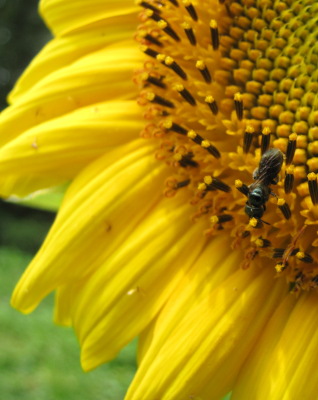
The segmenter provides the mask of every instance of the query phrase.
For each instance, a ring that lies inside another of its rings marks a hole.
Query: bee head
[[[262,207],[258,207],[252,206],[247,203],[246,202],[245,209],[245,213],[251,218],[261,219],[264,213],[264,208]]]

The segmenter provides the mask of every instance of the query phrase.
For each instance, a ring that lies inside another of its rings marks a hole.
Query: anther
[[[266,248],[271,246],[271,242],[269,240],[265,239],[264,239],[260,237],[261,238],[258,238],[255,242],[256,246],[262,248]]]
[[[188,0],[183,0],[183,4],[188,12],[192,19],[196,21],[198,20],[198,17],[195,9],[192,3]]]
[[[204,149],[205,149],[212,155],[216,158],[220,158],[221,156],[221,155],[218,149],[213,145],[212,145],[210,141],[206,140],[202,140],[201,145]]]
[[[200,72],[204,79],[206,83],[211,83],[212,79],[209,71],[204,61],[200,60],[196,62],[196,67]]]
[[[161,88],[166,88],[166,86],[163,82],[162,80],[148,74],[149,73],[144,73],[142,77],[143,81],[147,82]]]
[[[168,56],[164,58],[164,61],[165,65],[170,68],[179,76],[183,79],[186,80],[187,78],[187,76],[183,69],[176,63],[172,57]]]
[[[186,135],[188,131],[186,129],[179,125],[175,123],[170,120],[166,120],[163,125],[165,129],[170,130],[183,135]]]
[[[206,186],[206,190],[216,190],[214,189],[220,190],[226,192],[230,192],[231,190],[231,188],[226,184],[220,180],[211,176],[205,176],[204,178],[204,182]]]
[[[193,167],[198,167],[198,163],[197,162],[193,160],[194,155],[192,152],[188,152],[188,153],[183,155],[177,154],[175,155],[177,156],[176,159],[179,163],[181,167],[185,167],[184,168],[188,166]]]
[[[278,207],[284,216],[287,220],[291,217],[291,211],[288,204],[286,202],[283,198],[279,198],[277,202]]]
[[[143,52],[149,56],[155,58],[157,57],[159,53],[156,51],[148,47],[149,46],[142,45],[140,48],[142,52]]]
[[[318,203],[318,190],[317,175],[313,172],[312,172],[307,175],[309,191],[312,202],[314,205]]]
[[[296,147],[297,134],[295,133],[291,133],[293,134],[289,135],[289,138],[287,146],[286,155],[286,165],[292,164],[291,163],[292,161],[295,153]]]
[[[156,93],[148,92],[146,97],[148,101],[152,102],[153,103],[161,105],[169,108],[173,108],[175,107],[173,103],[168,100],[167,100],[160,96],[155,94]]]
[[[194,98],[188,90],[181,84],[177,84],[175,87],[175,88],[180,94],[190,105],[195,106],[196,104],[196,102]]]
[[[205,101],[208,105],[213,114],[216,115],[218,114],[218,107],[217,103],[213,97],[214,96],[208,95],[210,96],[206,96]]]
[[[246,196],[248,195],[249,191],[249,190],[248,186],[244,184],[241,180],[235,180],[235,185],[236,189]]]
[[[243,145],[243,149],[244,153],[248,153],[249,150],[252,143],[253,136],[255,132],[254,128],[252,126],[248,125],[247,124],[244,134]]]
[[[271,132],[269,127],[265,127],[262,132],[261,141],[261,154],[264,154],[269,148],[270,142]]]
[[[219,47],[219,37],[218,26],[216,20],[212,19],[210,22],[210,28],[212,45],[214,50],[217,50]]]
[[[242,97],[240,93],[239,92],[234,95],[234,102],[236,114],[239,121],[241,121],[243,118],[243,110],[244,110]]]
[[[188,186],[190,183],[191,182],[190,179],[185,180],[180,182],[177,182],[175,186],[175,189],[180,189],[180,188]]]
[[[285,249],[283,248],[274,248],[272,256],[272,258],[282,258],[285,251]]]
[[[221,224],[233,220],[233,216],[228,214],[222,214],[220,215],[216,215],[211,217],[210,220],[212,224]]]
[[[178,35],[177,34],[165,20],[162,19],[158,21],[158,24],[159,28],[163,30],[166,34],[172,38],[177,41],[180,41],[180,39]]]
[[[293,187],[294,179],[294,167],[293,165],[289,165],[286,170],[286,174],[284,182],[284,190],[286,194],[288,194],[292,191]]]
[[[161,11],[152,5],[144,1],[137,0],[136,3],[138,5],[147,9],[149,9],[158,14],[162,13],[161,12]]]
[[[145,39],[150,42],[159,47],[162,47],[163,45],[159,40],[149,34],[145,34],[144,39]]]
[[[179,6],[178,1],[176,0],[169,0],[171,3],[177,7]]]
[[[303,262],[308,263],[312,263],[313,261],[312,255],[311,257],[308,253],[306,253],[299,251],[298,253],[297,251],[296,258],[297,258]]]
[[[188,131],[187,136],[196,143],[200,145],[212,155],[216,158],[220,158],[222,156],[221,155],[217,148],[213,145],[207,140],[205,140],[193,130],[189,130],[191,131]]]
[[[185,31],[185,33],[191,45],[196,45],[196,38],[193,31],[192,27],[186,22],[185,21],[182,25],[182,26]]]
[[[158,14],[154,10],[149,8],[148,6],[147,8],[146,15],[151,19],[157,22],[161,21],[161,20],[167,23],[166,21],[162,19],[162,17]]]

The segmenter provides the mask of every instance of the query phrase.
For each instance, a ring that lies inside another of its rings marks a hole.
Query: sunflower
[[[127,400],[219,399],[231,392],[231,399],[285,400],[317,398],[318,378],[315,374],[318,354],[318,249],[317,226],[318,208],[318,104],[317,100],[318,78],[318,3],[313,0],[170,0],[122,1],[44,0],[40,2],[40,12],[54,36],[26,70],[9,97],[11,105],[1,114],[0,192],[3,197],[20,196],[70,181],[55,222],[42,247],[18,283],[12,298],[12,305],[24,313],[30,313],[50,291],[56,291],[55,321],[73,327],[81,345],[81,362],[84,370],[90,370],[115,357],[122,347],[138,336],[138,369],[126,396]]]

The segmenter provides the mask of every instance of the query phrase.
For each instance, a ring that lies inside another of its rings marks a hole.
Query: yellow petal
[[[187,203],[182,195],[176,198],[162,201],[141,223],[118,249],[107,258],[100,266],[73,295],[71,312],[74,326],[80,341],[82,350],[82,365],[85,370],[89,370],[114,357],[120,349],[142,331],[147,324],[153,319],[189,268],[200,252],[205,242],[205,238],[201,235],[204,221],[195,225],[191,229],[187,229],[189,218],[193,210]],[[193,243],[193,237],[197,237],[196,243]]]
[[[140,53],[135,47],[133,42],[126,42],[90,54],[67,67],[61,69],[43,79],[15,103],[2,112],[0,120],[0,145],[7,143],[26,129],[51,119],[68,113],[76,109],[87,105],[109,100],[127,99],[136,97],[136,89],[132,82],[132,71],[140,65]]]
[[[82,172],[74,182],[75,190],[71,186],[57,218],[44,244],[22,277],[14,292],[12,300],[13,306],[24,312],[29,312],[33,310],[44,296],[57,287],[83,278],[99,267],[100,263],[125,240],[126,236],[133,230],[138,222],[156,203],[161,196],[162,189],[160,184],[165,178],[167,172],[163,164],[155,160],[153,155],[154,149],[153,145],[150,141],[138,140],[111,153],[99,159]]]
[[[134,101],[120,101],[116,102],[105,102],[78,109],[59,118],[53,119],[29,129],[0,149],[0,192],[3,197],[13,194],[22,196],[41,188],[57,185],[72,178],[87,164],[111,149],[112,147],[122,145],[137,138],[144,124],[139,108]]]
[[[233,392],[233,400],[239,400],[249,398],[280,400],[317,399],[318,387],[317,360],[318,356],[318,328],[317,293],[310,293],[297,299],[289,295],[276,311],[262,335],[239,378]]]
[[[85,0],[42,0],[40,4],[40,13],[49,27],[55,35],[64,35],[70,32],[97,21],[109,18],[115,16],[124,15],[135,11],[138,9],[132,0],[92,0],[88,2]]]
[[[48,43],[32,61],[31,63],[18,80],[8,98],[9,103],[15,102],[28,90],[33,89],[34,85],[49,74],[67,66],[88,54],[92,53],[121,41],[132,38],[136,27],[136,13],[124,15],[117,17],[109,18],[106,23],[96,23],[88,27],[84,30],[73,32],[68,36],[55,38]]]
[[[177,310],[172,311],[174,319],[170,315],[170,327],[167,338],[163,332],[164,337],[156,343],[155,338],[145,353],[127,396],[127,400],[144,398],[151,399],[181,399],[196,396],[211,400],[222,398],[231,388],[246,358],[273,311],[286,290],[285,285],[281,282],[274,283],[271,278],[271,270],[260,270],[255,266],[245,271],[237,270],[221,283],[213,290],[207,292],[196,302],[193,293],[194,306],[189,308],[181,317]],[[214,268],[221,268],[228,263],[237,265],[240,258],[240,253],[233,253],[226,257],[223,249],[224,259],[222,263],[216,266],[211,259]],[[214,248],[214,253],[222,251],[217,244]],[[171,322],[175,322],[174,328]]]

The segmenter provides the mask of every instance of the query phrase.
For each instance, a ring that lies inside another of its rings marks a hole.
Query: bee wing
[[[258,172],[257,178],[255,183],[259,183],[269,186],[275,178],[276,178],[280,171],[282,166],[283,160],[283,155],[281,151],[277,149],[273,148],[264,153],[261,159],[259,167]]]

